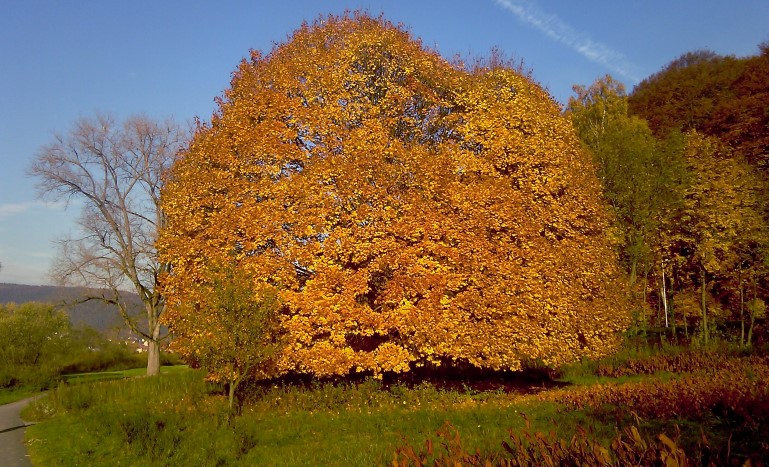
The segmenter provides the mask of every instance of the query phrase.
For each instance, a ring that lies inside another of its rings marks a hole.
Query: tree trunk
[[[701,297],[702,319],[703,336],[704,344],[707,346],[708,342],[709,333],[707,317],[706,296],[706,274],[704,269],[701,269]]]
[[[682,313],[683,323],[684,327],[685,337],[688,342],[689,337],[688,332],[688,317],[686,307],[684,306]]]
[[[662,307],[662,300],[660,294],[658,294],[658,298],[657,303],[655,319],[655,326],[658,328],[662,327],[661,311]]]
[[[670,280],[669,295],[670,293],[669,301],[671,321],[672,327],[672,331],[675,342],[678,343],[677,334],[676,318],[675,313],[674,290],[675,284],[674,280],[675,274],[675,269],[674,269],[670,276]]]
[[[235,399],[236,391],[239,385],[245,380],[248,369],[244,373],[237,377],[231,378],[229,381],[228,393],[229,407],[229,411],[231,416],[236,415],[236,411],[240,411],[240,407],[235,405]]]
[[[756,310],[755,309],[757,297],[757,289],[755,275],[754,273],[753,280],[753,306],[750,311],[750,323],[747,336],[747,345],[749,348],[752,344],[752,336],[754,327]]]
[[[636,277],[635,281],[638,282],[642,280],[642,284],[640,288],[641,297],[640,301],[642,305],[641,310],[641,317],[643,321],[643,333],[645,338],[648,335],[649,329],[652,325],[653,315],[648,313],[648,286],[649,262],[641,262],[635,265],[635,269]],[[636,294],[634,292],[634,299],[636,298]]]
[[[744,308],[744,291],[741,274],[741,265],[740,263],[738,274],[739,287],[740,303],[740,322],[741,326],[740,343],[740,347],[743,348],[745,347],[745,331]]]
[[[157,305],[148,302],[145,306],[145,310],[147,314],[148,328],[148,347],[147,376],[154,376],[159,374],[160,366],[160,358],[161,354],[160,347],[160,334],[161,326],[159,320],[159,314],[157,309]]]
[[[147,356],[148,360],[147,365],[147,376],[154,376],[159,374],[160,364],[160,345],[158,339],[148,339],[148,349]]]
[[[230,413],[233,413],[234,403],[234,398],[235,394],[236,384],[235,380],[230,380],[229,385],[228,397],[229,399],[229,409]]]
[[[662,276],[661,291],[662,303],[664,312],[665,324],[665,328],[669,328],[668,311],[667,295],[666,284],[666,278],[664,268],[664,262],[661,266],[661,278]]]

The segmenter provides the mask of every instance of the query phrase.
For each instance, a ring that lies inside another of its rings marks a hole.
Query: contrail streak
[[[494,0],[496,4],[515,15],[522,21],[534,27],[552,39],[565,45],[574,50],[589,60],[604,66],[630,80],[636,83],[640,81],[635,71],[636,67],[626,59],[623,54],[603,44],[594,41],[585,34],[579,32],[564,22],[555,15],[545,13],[529,3],[518,0]]]

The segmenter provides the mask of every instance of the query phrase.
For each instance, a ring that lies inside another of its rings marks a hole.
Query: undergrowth
[[[479,451],[471,452],[463,447],[459,431],[448,422],[436,433],[438,441],[428,438],[421,449],[408,444],[396,448],[392,463],[393,467],[410,466],[455,466],[459,465],[480,466],[651,466],[723,465],[742,460],[728,452],[713,451],[707,438],[703,435],[694,449],[688,452],[679,444],[681,433],[677,428],[672,438],[663,432],[652,438],[643,435],[634,424],[620,430],[608,444],[603,442],[589,430],[579,427],[571,438],[559,437],[555,431],[546,432],[533,431],[527,419],[526,429],[516,432],[510,429],[508,439],[500,441],[503,448],[502,453],[483,453]]]

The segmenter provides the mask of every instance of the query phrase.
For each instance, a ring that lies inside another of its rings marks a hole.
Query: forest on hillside
[[[694,51],[683,55],[640,83],[628,95],[622,85],[608,76],[588,86],[577,86],[566,110],[584,144],[591,149],[607,198],[615,213],[623,264],[629,279],[629,289],[639,305],[635,326],[652,326],[668,329],[671,336],[708,340],[712,334],[750,346],[757,323],[765,327],[769,259],[768,199],[769,165],[769,42],[759,45],[760,54],[748,57],[721,56],[709,51]],[[759,338],[766,339],[766,328],[762,327]]]
[[[30,302],[47,303],[57,305],[65,312],[74,326],[87,326],[95,329],[102,333],[126,336],[130,333],[116,307],[105,303],[93,300],[81,303],[77,303],[85,294],[85,289],[74,287],[46,286],[36,286],[17,284],[0,283],[0,304],[8,304],[12,303],[19,304]],[[134,299],[134,304],[138,306],[138,299]]]

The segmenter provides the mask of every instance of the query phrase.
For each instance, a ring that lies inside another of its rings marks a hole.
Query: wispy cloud
[[[28,201],[28,202],[0,204],[0,218],[8,217],[26,212],[39,207],[50,209],[60,209],[64,207],[64,203],[54,202],[55,203],[39,201]]]
[[[494,0],[496,4],[515,15],[522,21],[534,27],[552,39],[569,47],[591,61],[600,64],[634,82],[639,82],[637,68],[621,53],[604,44],[592,40],[587,34],[579,32],[556,16],[544,12],[529,2],[520,0]]]

